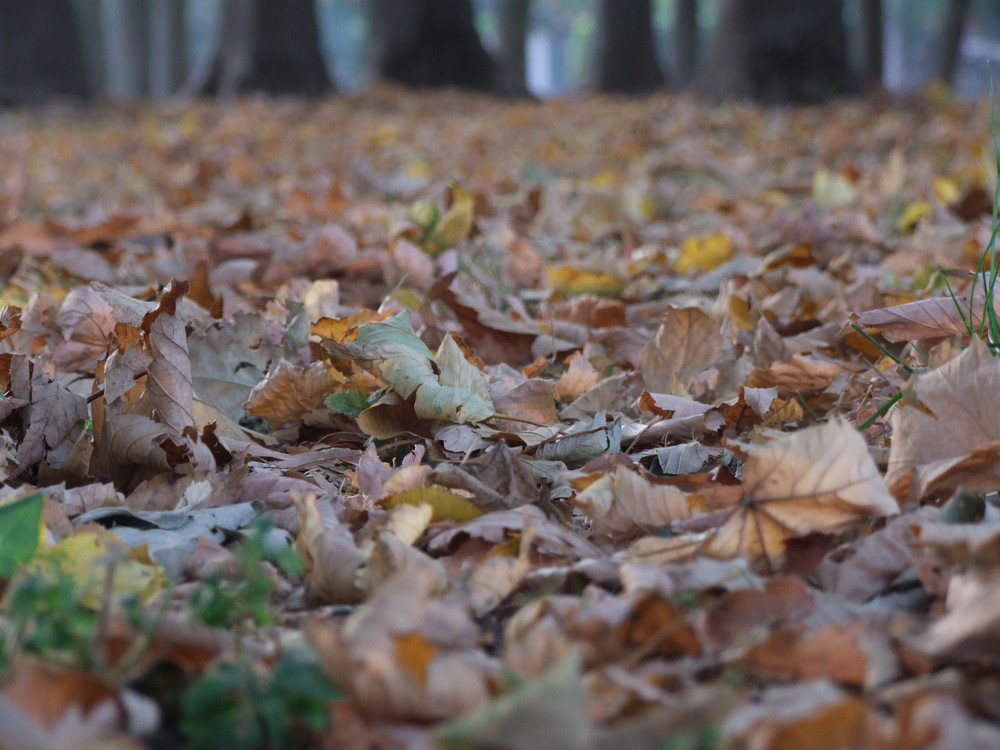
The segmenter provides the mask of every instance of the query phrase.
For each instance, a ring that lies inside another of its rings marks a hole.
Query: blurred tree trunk
[[[477,90],[496,90],[497,77],[493,61],[483,47],[473,22],[472,0],[370,0],[370,59],[377,77],[410,87],[456,87]]]
[[[526,46],[529,22],[530,0],[500,0],[498,8],[498,26],[501,58],[500,87],[503,92],[515,96],[525,96],[528,92],[526,70]]]
[[[215,95],[227,97],[242,93],[257,92],[280,95],[319,96],[332,90],[333,86],[322,56],[319,30],[313,0],[222,0],[219,22],[212,51],[185,86],[187,93]]]
[[[35,102],[54,97],[87,97],[91,92],[78,25],[71,0],[35,0],[16,2],[0,2],[0,102],[9,103]]]
[[[858,92],[857,81],[849,66],[842,0],[722,0],[718,24],[712,44],[698,77],[697,86],[699,92],[712,98],[749,98],[765,104],[780,104],[796,102],[820,102],[835,96]]]
[[[699,49],[698,0],[678,0],[676,7],[672,44],[674,52],[674,61],[673,82],[676,88],[681,89],[688,87],[693,79],[697,65]]]
[[[651,0],[599,0],[597,6],[592,79],[594,87],[603,92],[633,95],[646,94],[665,86],[665,79],[656,57],[653,36]]]
[[[126,98],[140,97],[147,92],[150,68],[147,43],[150,33],[150,0],[104,0],[101,4],[101,19],[104,32],[106,63],[105,71],[104,90],[113,97]]]
[[[935,74],[937,80],[948,83],[953,81],[958,60],[965,23],[970,5],[970,0],[948,0],[945,8],[941,25],[942,31],[939,53]]]
[[[154,97],[166,97],[177,92],[183,83],[186,69],[186,5],[184,0],[151,0],[149,23],[149,55],[150,59],[148,83],[148,93]]]
[[[102,8],[99,0],[73,0],[74,7],[85,60],[89,85],[93,92],[102,92],[106,78],[105,41],[105,33],[102,21]]]
[[[862,75],[866,88],[878,88],[883,85],[884,65],[883,53],[884,43],[884,23],[883,4],[882,0],[862,0],[860,21],[862,64]]]

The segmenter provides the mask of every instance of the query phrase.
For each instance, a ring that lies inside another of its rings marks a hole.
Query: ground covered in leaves
[[[993,493],[1000,487],[1000,362],[971,330],[983,319],[984,283],[972,273],[990,241],[994,167],[988,107],[922,99],[768,111],[740,105],[713,108],[682,98],[505,103],[484,98],[380,92],[315,104],[267,100],[0,114],[0,579],[2,587],[0,747],[639,748],[994,748],[1000,745],[1000,518]]]

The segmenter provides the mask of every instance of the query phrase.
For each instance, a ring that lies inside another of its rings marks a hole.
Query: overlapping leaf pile
[[[856,103],[771,112],[738,105],[711,109],[680,97],[629,103],[594,100],[512,104],[479,98],[382,92],[315,105],[269,101],[7,114],[0,121],[0,304],[0,573],[5,583],[4,623],[15,622],[13,593],[25,573],[57,580],[62,569],[94,616],[93,663],[5,649],[0,732],[54,748],[109,734],[127,746],[145,732],[176,744],[176,694],[142,680],[167,663],[187,685],[214,664],[236,661],[263,673],[307,644],[340,695],[307,740],[315,747],[602,748],[638,747],[983,748],[1000,745],[994,672],[1000,659],[1000,516],[994,503],[1000,484],[1000,361],[963,327],[982,318],[983,295],[970,276],[991,236],[990,122],[984,107],[936,102]],[[272,584],[273,627],[211,631],[184,603],[233,574],[241,535],[262,515],[277,524],[271,547],[291,544],[304,565],[298,572],[253,559]],[[857,428],[900,391],[900,403],[861,432]],[[144,603],[148,619],[129,618],[128,600]]]

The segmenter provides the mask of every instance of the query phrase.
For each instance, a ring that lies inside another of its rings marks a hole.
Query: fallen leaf
[[[1000,387],[1000,361],[992,356],[983,342],[974,339],[966,350],[940,367],[918,378],[912,387],[915,396],[927,411],[906,405],[897,405],[889,415],[894,437],[889,455],[886,481],[893,493],[902,500],[914,500],[932,493],[944,493],[961,485],[971,490],[991,491],[1000,475],[1000,460],[996,457],[1000,444],[1000,417],[993,415],[991,395]]]
[[[771,571],[779,570],[785,555],[785,541],[814,532],[837,533],[866,518],[876,518],[899,513],[898,505],[889,494],[861,436],[845,421],[837,420],[799,431],[752,450],[744,466],[745,500],[728,512],[726,519],[704,548],[705,553],[722,559],[744,554]]]

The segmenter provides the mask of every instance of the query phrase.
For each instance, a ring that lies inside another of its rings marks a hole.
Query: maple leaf
[[[904,404],[895,406],[889,418],[893,431],[886,481],[896,496],[904,500],[917,499],[931,493],[942,493],[961,485],[971,490],[994,491],[1000,478],[1000,416],[997,412],[995,394],[1000,392],[1000,362],[982,341],[974,339],[966,350],[941,366],[916,379],[912,387],[916,397],[926,410]]]
[[[786,541],[815,532],[836,533],[849,529],[860,521],[899,513],[899,508],[887,490],[863,439],[847,421],[835,420],[782,437],[762,446],[751,446],[744,468],[745,499],[725,515],[726,519],[704,547],[704,553],[720,558],[748,556],[771,572],[780,569],[785,557]]]

